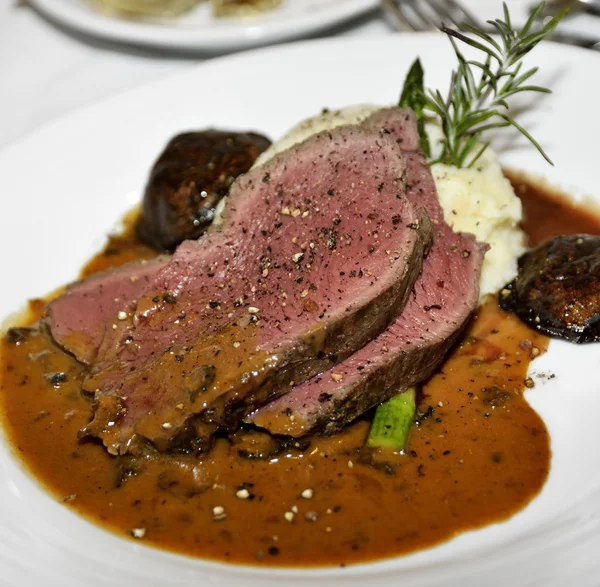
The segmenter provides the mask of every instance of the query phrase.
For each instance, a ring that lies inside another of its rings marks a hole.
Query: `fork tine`
[[[453,11],[447,8],[445,0],[423,0],[429,7],[431,11],[435,14],[436,20],[436,25],[439,29],[442,23],[447,24],[451,24],[460,29],[460,22],[457,22],[453,15]]]
[[[381,0],[382,7],[388,14],[393,16],[397,29],[405,31],[421,31],[438,30],[443,22],[458,29],[467,24],[481,28],[479,22],[456,0]]]
[[[452,7],[456,14],[459,15],[459,19],[461,24],[467,24],[483,30],[483,24],[476,18],[462,5],[458,1],[454,0],[445,0],[448,6]]]
[[[415,14],[409,15],[406,6],[410,2],[411,7],[416,0],[380,0],[381,6],[387,15],[391,17],[399,30],[405,31],[430,30],[428,25],[426,30],[421,23],[415,24]],[[572,35],[555,32],[549,37],[554,41],[593,50],[600,51],[600,40],[592,37],[583,37],[579,35]],[[480,30],[490,31],[492,27],[483,25],[459,4],[458,0],[445,0],[446,3],[453,8],[456,12],[451,22],[460,22],[458,28],[463,28],[460,25],[468,24],[476,27]]]
[[[426,11],[424,11],[420,0],[399,0],[398,4],[400,7],[404,6],[410,9],[419,20],[421,25],[418,25],[416,30],[424,31],[435,30],[439,29],[439,24],[434,17],[428,15]],[[434,9],[434,16],[436,13]],[[427,2],[425,2],[430,8]]]
[[[460,4],[455,0],[422,0],[428,7],[430,11],[434,14],[435,24],[439,28],[442,23],[450,24],[460,30],[466,23],[481,29],[481,24]]]
[[[393,15],[398,24],[400,25],[402,30],[417,31],[422,31],[437,30],[436,24],[422,11],[418,5],[419,0],[382,0],[382,5],[384,9],[388,9]]]
[[[400,8],[396,0],[381,0],[381,5],[385,13],[393,17],[396,28],[400,31],[409,32],[413,32],[416,30],[412,23],[407,19],[404,13]]]

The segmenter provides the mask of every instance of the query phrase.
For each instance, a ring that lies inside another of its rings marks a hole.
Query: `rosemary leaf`
[[[533,137],[525,128],[521,126],[512,118],[506,114],[502,113],[498,113],[498,115],[506,120],[506,122],[513,126],[527,138],[537,149],[544,158],[550,165],[554,165],[552,161],[539,144]]]
[[[469,167],[473,167],[479,158],[482,156],[489,146],[489,143],[486,143],[482,144],[479,150],[475,155],[471,161],[469,165]]]
[[[412,107],[416,111],[423,146],[429,144],[423,140],[425,118],[428,112],[439,120],[444,135],[441,144],[441,153],[435,161],[460,167],[473,165],[484,153],[488,145],[483,135],[487,130],[511,126],[518,130],[540,153],[552,165],[551,160],[537,141],[509,115],[509,99],[518,94],[529,93],[551,93],[548,89],[538,85],[528,83],[539,70],[536,66],[524,72],[522,59],[556,27],[567,11],[562,12],[545,23],[538,23],[544,7],[543,1],[534,11],[522,29],[517,31],[513,26],[507,6],[503,4],[503,19],[488,20],[488,24],[495,33],[496,37],[467,24],[463,27],[464,33],[444,26],[440,29],[447,34],[458,61],[456,69],[452,72],[447,95],[444,99],[441,91],[423,90],[423,71],[417,59],[407,76],[400,105]],[[483,59],[467,59],[460,50],[460,42],[482,53]]]
[[[455,30],[442,26],[441,28],[442,32],[446,33],[449,37],[453,37],[458,39],[467,44],[488,54],[497,61],[501,61],[501,55],[500,51],[496,52],[491,48],[482,43]],[[473,28],[470,32],[476,33],[477,29]]]

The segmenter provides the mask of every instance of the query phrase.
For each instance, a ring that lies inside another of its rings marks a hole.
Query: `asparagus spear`
[[[371,447],[386,448],[396,451],[402,451],[406,446],[410,431],[414,421],[416,412],[416,387],[411,387],[378,406],[367,439],[367,445]]]

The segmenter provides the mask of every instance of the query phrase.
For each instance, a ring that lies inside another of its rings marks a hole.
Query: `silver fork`
[[[454,0],[381,0],[382,8],[391,18],[397,29],[405,32],[420,31],[436,31],[444,24],[460,29],[466,24],[482,28],[482,24],[463,7]]]
[[[487,32],[493,32],[490,26],[479,21],[456,0],[380,0],[382,9],[396,29],[403,32],[437,31],[443,24],[459,30],[463,29],[465,25],[470,25]],[[589,49],[600,50],[600,39],[577,36],[554,31],[548,38],[553,41]]]

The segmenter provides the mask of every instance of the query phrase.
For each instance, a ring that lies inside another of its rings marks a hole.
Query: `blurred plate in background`
[[[174,50],[225,52],[296,38],[315,33],[361,15],[377,6],[377,0],[285,0],[280,8],[267,12],[255,18],[238,19],[213,17],[208,3],[201,3],[192,11],[176,19],[138,21],[118,18],[98,11],[87,0],[28,0],[31,5],[54,21],[88,35],[125,44]]]

